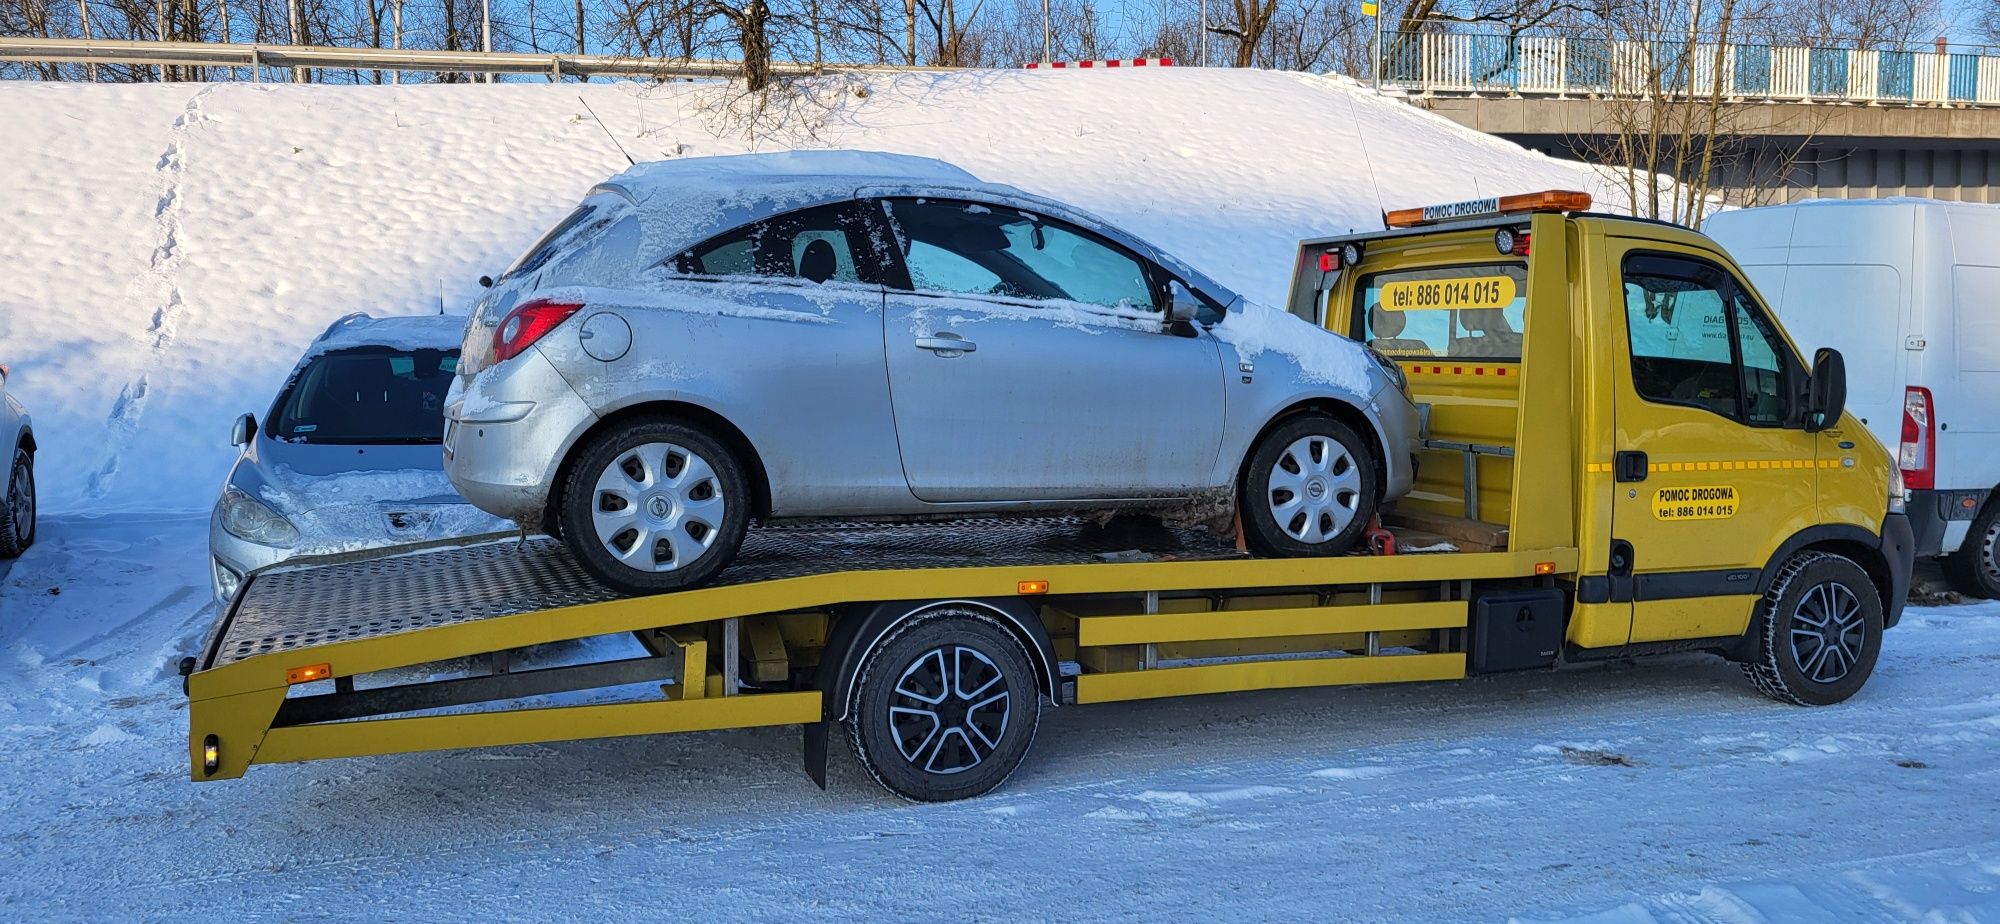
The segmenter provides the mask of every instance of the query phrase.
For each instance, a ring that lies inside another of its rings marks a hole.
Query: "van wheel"
[[[1378,469],[1372,447],[1344,424],[1326,415],[1308,414],[1291,417],[1270,430],[1252,450],[1241,479],[1238,496],[1246,544],[1260,556],[1301,557],[1339,555],[1355,547],[1377,511],[1380,492]]]
[[[948,801],[982,795],[1004,782],[1025,758],[1038,726],[1041,689],[1027,652],[1016,637],[987,612],[954,606],[935,609],[900,623],[872,648],[861,667],[849,718],[843,722],[853,754],[875,781],[899,797],[920,802]]]
[[[1783,702],[1807,706],[1829,705],[1846,700],[1865,684],[1879,655],[1885,617],[1877,589],[1863,568],[1848,558],[1824,552],[1804,552],[1789,560],[1759,605],[1751,630],[1760,633],[1753,657],[1742,666],[1746,675],[1762,693]]]
[[[642,595],[696,587],[708,581],[732,560],[746,533],[751,505],[747,479],[740,463],[722,442],[695,428],[675,421],[634,420],[598,435],[582,448],[561,498],[561,539],[591,575],[616,591]]]
[[[4,481],[0,484],[0,522],[0,558],[11,558],[19,556],[34,542],[36,531],[36,499],[32,455],[25,448],[16,448]]]
[[[2000,598],[2000,501],[1989,501],[1982,512],[1973,522],[1960,548],[1942,559],[1943,571],[1951,588],[1962,595],[1983,598]]]

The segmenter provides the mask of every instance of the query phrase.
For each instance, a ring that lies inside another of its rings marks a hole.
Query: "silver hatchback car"
[[[594,576],[625,593],[652,593],[699,585],[730,562],[752,519],[921,517],[1090,511],[1199,515],[1239,510],[1247,543],[1260,555],[1335,555],[1354,546],[1380,505],[1409,491],[1418,418],[1396,365],[1350,340],[1242,298],[1148,244],[1072,207],[979,179],[940,160],[864,152],[798,152],[679,160],[636,166],[601,185],[496,280],[471,316],[446,411],[445,472],[476,507],[559,535]]]

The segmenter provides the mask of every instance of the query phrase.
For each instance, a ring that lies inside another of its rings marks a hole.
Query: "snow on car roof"
[[[466,317],[461,315],[438,314],[376,317],[363,313],[352,313],[337,320],[311,344],[301,362],[314,356],[337,350],[374,346],[402,349],[458,349],[464,336]]]

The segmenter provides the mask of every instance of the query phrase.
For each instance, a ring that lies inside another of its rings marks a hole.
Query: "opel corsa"
[[[1381,504],[1409,491],[1418,419],[1397,366],[1355,342],[1242,298],[1149,244],[1075,208],[979,179],[939,160],[863,152],[794,152],[640,164],[599,186],[491,285],[472,315],[446,410],[445,468],[455,487],[478,508],[560,536],[591,574],[624,593],[651,593],[701,585],[731,561],[752,520],[925,517],[1063,512],[1201,514],[1237,508],[1251,550],[1276,557],[1338,554],[1354,547]]]

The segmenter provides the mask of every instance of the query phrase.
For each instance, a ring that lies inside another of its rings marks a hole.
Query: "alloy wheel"
[[[889,699],[888,723],[899,752],[912,766],[933,774],[954,774],[977,767],[998,748],[1011,714],[1011,698],[1006,676],[990,658],[972,647],[952,645],[933,649],[915,659],[898,680]]]
[[[1860,602],[1849,588],[1838,582],[1825,582],[1812,587],[1800,599],[1792,615],[1791,640],[1792,653],[1801,672],[1814,683],[1828,684],[1840,682],[1861,658],[1865,634]]]
[[[17,541],[26,542],[34,529],[35,499],[32,467],[26,460],[16,460],[10,480],[7,501]]]
[[[594,487],[590,509],[597,540],[620,562],[639,571],[660,572],[674,571],[695,563],[711,548],[722,527],[727,503],[720,480],[710,463],[692,451],[675,443],[649,442],[619,453],[601,472]]]

